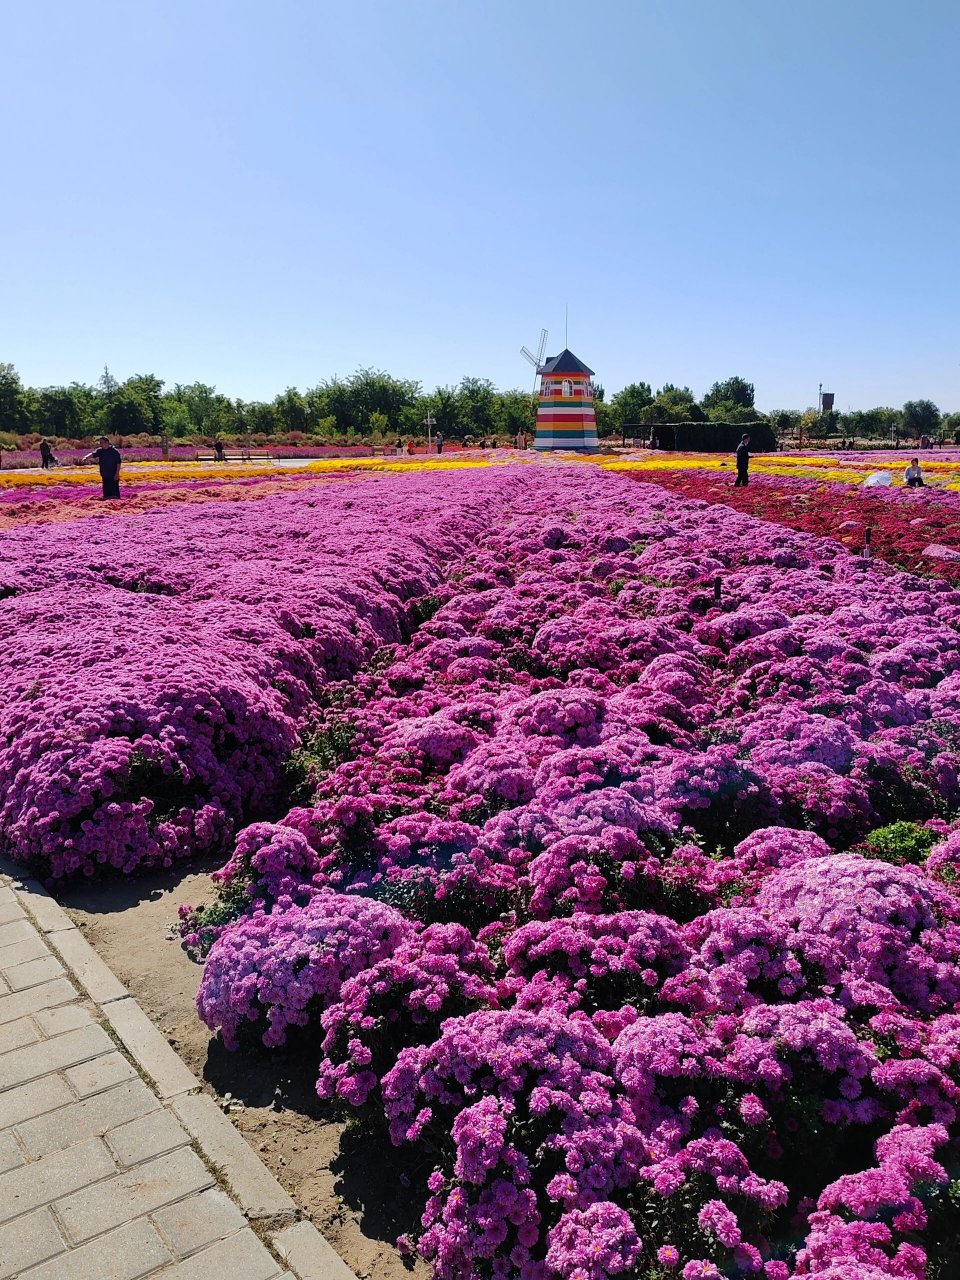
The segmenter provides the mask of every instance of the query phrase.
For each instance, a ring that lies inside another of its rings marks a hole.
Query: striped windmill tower
[[[597,450],[598,446],[594,400],[593,371],[566,347],[559,355],[542,360],[548,331],[543,330],[537,358],[525,346],[521,352],[535,368],[540,381],[534,448],[540,450]]]

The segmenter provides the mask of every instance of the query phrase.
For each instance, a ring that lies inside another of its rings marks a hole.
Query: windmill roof
[[[594,371],[587,366],[568,349],[564,349],[559,355],[549,358],[542,367],[541,373],[575,373],[593,375]]]

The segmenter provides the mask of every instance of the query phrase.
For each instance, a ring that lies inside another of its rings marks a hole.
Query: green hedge
[[[750,453],[777,451],[777,441],[772,427],[766,422],[735,424],[719,422],[684,422],[675,424],[660,424],[652,427],[653,438],[657,440],[659,449],[684,451],[732,453],[745,433],[750,435]]]

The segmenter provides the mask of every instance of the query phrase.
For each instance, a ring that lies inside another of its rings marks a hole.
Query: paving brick
[[[67,978],[59,978],[40,987],[18,992],[8,995],[0,996],[0,1025],[43,1009],[63,1004],[76,999],[77,992]]]
[[[25,1017],[16,1021],[0,1026],[0,1055],[40,1040],[41,1036],[39,1031],[31,1019]]]
[[[20,913],[18,917],[12,918],[8,921],[0,924],[0,948],[31,938],[36,936],[36,930],[30,921]]]
[[[280,1267],[254,1233],[248,1228],[164,1270],[157,1280],[211,1280],[211,1277],[223,1276],[233,1280],[274,1280],[280,1274]],[[23,1280],[35,1280],[31,1275]]]
[[[93,1139],[47,1156],[35,1162],[0,1175],[0,1222],[4,1222],[30,1211],[61,1196],[67,1195],[115,1172],[115,1163],[100,1139]],[[124,1214],[118,1221],[122,1221],[130,1215]]]
[[[14,992],[36,986],[64,975],[63,967],[53,954],[3,969],[5,980]]]
[[[0,970],[4,970],[21,963],[50,955],[50,951],[43,941],[39,934],[34,931],[30,936],[0,948]]]
[[[0,1173],[16,1168],[25,1163],[24,1157],[12,1132],[0,1132]]]
[[[108,1088],[122,1081],[137,1078],[137,1073],[128,1060],[118,1050],[109,1054],[65,1071],[65,1075],[78,1097],[83,1098]]]
[[[283,1261],[293,1269],[301,1280],[356,1280],[356,1277],[313,1224],[305,1220],[283,1228],[272,1237],[271,1242]]]
[[[93,1000],[101,1004],[127,996],[128,992],[76,927],[48,933],[47,940],[52,945]]]
[[[138,1005],[131,997],[113,1001],[103,1009],[103,1014],[141,1069],[145,1071],[156,1084],[160,1097],[164,1100],[199,1087],[199,1082]]]
[[[34,1268],[19,1274],[18,1280],[136,1280],[154,1272],[172,1257],[169,1251],[152,1225],[144,1219],[127,1224],[110,1234]],[[159,1274],[167,1275],[169,1271],[165,1270]],[[235,1280],[232,1276],[223,1280]],[[205,1280],[213,1280],[209,1275]]]
[[[253,1218],[295,1213],[295,1204],[209,1095],[197,1094],[175,1099],[170,1105],[192,1136],[196,1138],[208,1159],[224,1176],[242,1209]]]
[[[244,1216],[232,1201],[219,1188],[212,1188],[204,1192],[157,1211],[152,1216],[165,1238],[181,1258],[239,1230],[245,1223]]]
[[[55,1075],[48,1075],[0,1094],[0,1130],[74,1102],[74,1096],[63,1077]]]
[[[0,1228],[0,1280],[7,1280],[24,1270],[48,1259],[63,1251],[65,1247],[49,1208],[43,1207]]]
[[[181,1146],[189,1145],[190,1137],[171,1112],[159,1109],[111,1129],[106,1136],[108,1144],[121,1165],[127,1167],[133,1166]]]
[[[107,1180],[67,1195],[56,1203],[56,1212],[71,1241],[78,1244],[134,1218],[151,1212],[178,1199],[210,1186],[213,1178],[192,1149],[182,1149],[158,1158]]]
[[[17,891],[17,896],[36,921],[41,933],[70,927],[73,923],[63,910],[37,881],[32,879],[26,879],[21,881]]]
[[[0,996],[4,995],[8,993],[10,989],[5,980],[2,974],[0,974]]]
[[[33,1015],[33,1019],[45,1037],[50,1038],[81,1027],[92,1024],[94,1020],[91,1014],[81,1005],[66,1005],[52,1009],[42,1010]]]
[[[25,914],[15,899],[11,895],[11,899],[0,902],[0,927],[15,920],[26,919]]]
[[[74,1065],[110,1051],[113,1047],[109,1038],[99,1026],[90,1025],[49,1040],[26,1046],[0,1056],[0,1091],[46,1074]]]
[[[89,1138],[105,1135],[108,1131],[153,1111],[163,1114],[155,1097],[143,1082],[136,1078],[97,1094],[17,1125],[16,1134],[31,1160]]]

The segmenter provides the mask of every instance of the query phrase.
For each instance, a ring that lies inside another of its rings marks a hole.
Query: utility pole
[[[436,420],[428,410],[427,416],[422,420],[427,428],[428,445],[427,450],[428,455],[431,451],[432,443],[432,429],[436,424]]]

